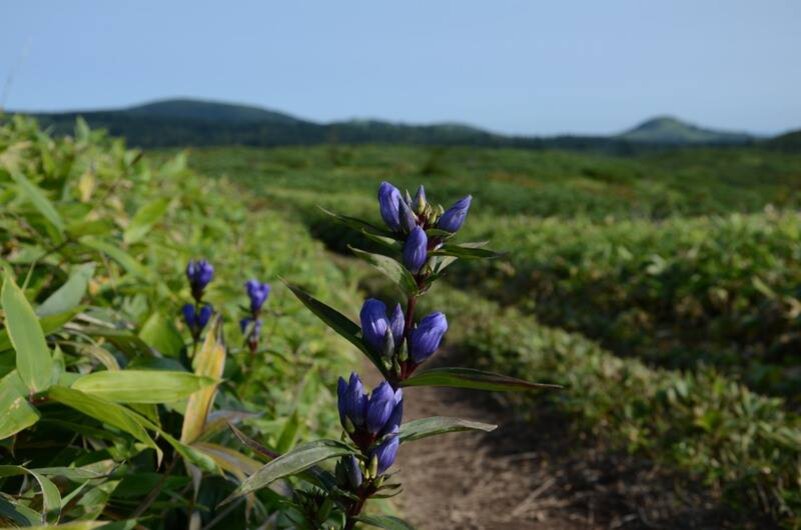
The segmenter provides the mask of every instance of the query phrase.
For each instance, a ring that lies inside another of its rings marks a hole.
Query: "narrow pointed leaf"
[[[12,171],[10,175],[38,211],[56,228],[59,234],[63,235],[65,225],[60,215],[41,189],[23,175],[16,171]]]
[[[505,254],[496,252],[486,249],[465,245],[447,245],[447,244],[432,253],[433,255],[446,256],[451,256],[463,259],[496,259],[504,256]]]
[[[0,441],[17,433],[36,423],[40,416],[38,412],[27,400],[27,390],[18,375],[17,371],[12,371],[0,380]]]
[[[333,330],[346,339],[359,349],[376,367],[386,378],[388,374],[380,356],[370,350],[360,338],[361,332],[360,326],[355,323],[341,313],[315,298],[308,293],[296,286],[285,282],[287,286],[302,303]]]
[[[79,305],[86,292],[88,284],[94,273],[95,265],[92,263],[87,263],[73,268],[67,281],[57,290],[46,299],[35,311],[38,316],[42,317],[64,313],[73,309]]]
[[[353,453],[353,449],[341,442],[333,440],[319,440],[298,446],[291,451],[282,455],[263,466],[255,473],[246,479],[233,494],[226,499],[224,503],[229,502],[238,497],[265,487],[279,479],[299,473],[325,460]]]
[[[339,222],[358,231],[363,231],[385,237],[391,237],[393,236],[392,232],[368,222],[357,218],[338,214],[330,211],[322,207],[318,207],[322,211]]]
[[[197,376],[217,381],[221,379],[225,365],[226,351],[222,336],[222,318],[217,314],[210,325],[203,344],[193,360],[194,369]],[[193,442],[203,434],[208,416],[217,388],[217,382],[192,394],[189,398],[185,412],[181,435],[181,441],[185,443]]]
[[[45,335],[58,331],[61,327],[83,310],[83,306],[79,306],[68,311],[43,317],[38,320]],[[12,345],[7,329],[0,329],[0,351],[11,349]]]
[[[497,425],[478,422],[464,419],[448,417],[430,417],[421,419],[413,420],[403,424],[400,429],[400,438],[401,442],[413,441],[435,435],[461,431],[475,430],[487,432],[490,432],[497,428]]]
[[[46,390],[50,385],[52,370],[52,357],[46,342],[42,327],[30,304],[10,274],[6,272],[0,297],[5,314],[5,325],[12,344],[16,352],[16,366],[20,377],[31,393],[36,393]]]
[[[364,260],[372,265],[386,276],[404,292],[408,295],[415,294],[418,290],[418,286],[416,281],[409,270],[396,260],[384,255],[366,252],[362,250],[351,247],[349,247],[354,253],[358,257]]]
[[[130,244],[141,240],[150,230],[163,216],[166,212],[170,202],[165,198],[159,198],[141,207],[133,217],[123,236],[124,242]]]
[[[61,496],[59,490],[49,479],[40,473],[31,470],[21,466],[11,465],[0,465],[0,477],[6,477],[26,474],[32,476],[38,484],[42,497],[42,514],[41,521],[44,525],[50,522],[57,522],[60,516],[61,504]]]
[[[414,386],[434,386],[496,391],[527,391],[543,389],[556,389],[563,388],[559,385],[535,383],[499,374],[466,368],[432,368],[417,373],[410,378],[402,382],[401,386],[409,387]]]
[[[93,396],[97,396],[110,401],[121,403],[147,403],[154,404],[174,401],[185,398],[202,389],[214,384],[214,379],[193,374],[188,372],[153,370],[115,370],[113,371],[99,371],[82,376],[72,384],[71,388]]]

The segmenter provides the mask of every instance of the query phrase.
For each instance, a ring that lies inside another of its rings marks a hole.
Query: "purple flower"
[[[365,421],[366,409],[368,404],[368,400],[367,396],[364,392],[364,387],[358,375],[354,372],[347,383],[340,377],[338,383],[338,405],[340,417],[343,427],[348,430],[347,419],[357,428],[362,427]]]
[[[374,389],[369,399],[366,414],[366,421],[367,429],[371,434],[376,435],[383,430],[390,418],[397,404],[395,398],[395,393],[387,381],[383,381],[379,386]]]
[[[396,432],[389,435],[377,446],[371,451],[371,459],[376,457],[377,463],[377,470],[379,474],[383,473],[392,466],[396,458],[400,443],[399,436]]]
[[[271,288],[269,284],[265,283],[260,283],[258,280],[252,279],[245,282],[245,287],[250,300],[250,307],[252,312],[256,312],[260,310],[262,306],[269,296]]]
[[[186,274],[190,284],[193,294],[197,299],[198,297],[213,278],[214,274],[214,267],[205,260],[189,261],[186,270]]]
[[[403,262],[407,269],[414,274],[417,274],[426,261],[427,257],[427,251],[428,239],[424,230],[419,227],[415,227],[408,236],[403,248]]]
[[[472,199],[473,198],[469,195],[459,200],[446,211],[442,215],[437,223],[437,227],[443,230],[453,233],[457,232],[463,224],[466,218]]]
[[[197,336],[205,328],[213,314],[213,309],[211,305],[205,304],[197,313],[194,305],[189,303],[182,306],[182,311],[184,319],[187,325],[192,332],[193,336]]]
[[[410,332],[409,343],[409,353],[413,361],[418,364],[423,362],[436,352],[440,345],[442,339],[448,328],[447,320],[444,314],[436,312],[426,316],[422,319],[417,327]]]
[[[360,316],[363,338],[367,345],[375,351],[390,356],[403,339],[404,318],[400,304],[397,305],[391,317],[388,317],[386,305],[378,299],[367,299],[363,305]]]
[[[366,446],[380,436],[398,429],[402,421],[403,403],[403,395],[401,389],[393,390],[389,383],[384,381],[375,388],[369,397],[365,394],[363,385],[358,375],[352,372],[348,383],[341,377],[338,382],[338,406],[341,423],[350,436],[362,447]]]
[[[401,227],[400,212],[400,205],[403,201],[399,190],[388,182],[382,182],[379,187],[378,193],[378,197],[381,217],[389,228],[394,231],[399,231]]]
[[[411,208],[406,202],[402,200],[399,205],[400,224],[403,231],[409,234],[416,227],[418,226],[418,220]]]

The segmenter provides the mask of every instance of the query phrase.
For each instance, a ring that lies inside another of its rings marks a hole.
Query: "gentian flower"
[[[388,182],[382,182],[379,187],[378,196],[380,211],[381,216],[387,226],[393,231],[398,232],[402,231],[409,232],[417,225],[417,219],[406,200],[403,197],[398,189]]]
[[[415,227],[408,236],[403,248],[403,263],[412,274],[417,274],[426,261],[427,257],[427,251],[428,239],[424,230],[419,227]]]
[[[252,279],[245,283],[245,287],[250,300],[250,308],[253,313],[255,313],[261,310],[262,306],[269,296],[271,288],[269,284],[265,283],[260,283],[258,280]]]
[[[213,309],[211,305],[205,304],[197,313],[194,305],[189,303],[182,306],[182,311],[186,324],[192,332],[193,336],[197,337],[200,333],[207,325],[213,313]]]
[[[189,261],[186,270],[186,274],[191,287],[192,293],[196,300],[200,300],[204,289],[211,281],[214,275],[214,267],[205,260]]]
[[[393,391],[392,387],[385,381],[375,388],[369,397],[365,394],[363,385],[357,373],[352,373],[348,382],[341,377],[338,382],[338,404],[340,419],[343,426],[355,443],[363,450],[367,448],[377,439],[385,434],[390,433],[398,429],[402,420],[403,402],[403,395],[400,389]]]
[[[436,352],[440,345],[442,339],[448,328],[447,320],[444,314],[436,312],[426,316],[420,321],[419,325],[410,332],[409,341],[409,352],[410,356],[415,363],[419,364],[423,362]]]
[[[382,182],[379,187],[378,193],[378,197],[381,217],[389,228],[394,231],[399,231],[401,227],[400,214],[400,204],[403,200],[399,190],[388,182]]]
[[[371,450],[371,460],[376,458],[377,464],[377,473],[381,474],[391,467],[395,461],[400,443],[398,432],[395,432],[386,437],[378,446]]]
[[[463,224],[466,218],[472,199],[473,198],[469,195],[459,200],[446,211],[442,215],[437,223],[437,227],[443,230],[453,233],[457,232]]]
[[[392,316],[388,318],[386,305],[378,299],[367,299],[363,305],[360,315],[363,336],[364,340],[374,351],[386,355],[391,355],[403,339],[404,317],[400,304],[397,304]]]

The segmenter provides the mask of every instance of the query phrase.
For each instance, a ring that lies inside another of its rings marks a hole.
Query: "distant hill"
[[[772,138],[765,143],[766,146],[772,148],[785,151],[796,152],[801,152],[801,129],[797,130],[791,131]]]
[[[747,134],[716,131],[700,128],[669,117],[655,118],[619,135],[611,136],[578,136],[530,137],[501,135],[463,124],[447,123],[428,125],[414,125],[376,120],[354,120],[324,123],[301,119],[284,113],[253,106],[189,99],[168,99],[122,109],[96,110],[32,114],[57,134],[69,134],[73,129],[76,118],[81,116],[94,128],[105,128],[113,135],[126,137],[130,144],[146,148],[188,146],[239,145],[257,146],[308,145],[327,143],[382,143],[432,145],[456,145],[592,151],[620,154],[630,154],[680,146],[725,145],[750,143],[755,140]]]
[[[670,144],[738,144],[747,143],[755,139],[751,135],[744,133],[721,131],[703,128],[680,120],[670,116],[662,116],[648,120],[633,128],[617,136],[617,138],[634,142]]]

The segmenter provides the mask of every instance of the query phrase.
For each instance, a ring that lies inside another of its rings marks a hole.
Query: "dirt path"
[[[730,517],[705,495],[675,488],[675,480],[649,463],[600,448],[594,439],[581,439],[569,430],[566,419],[543,405],[535,424],[518,421],[488,394],[441,388],[413,388],[405,390],[405,420],[437,415],[461,417],[500,424],[500,428],[492,433],[457,433],[421,440],[402,447],[398,464],[405,490],[399,498],[404,517],[421,530],[560,530],[674,528],[716,529],[730,526]]]

